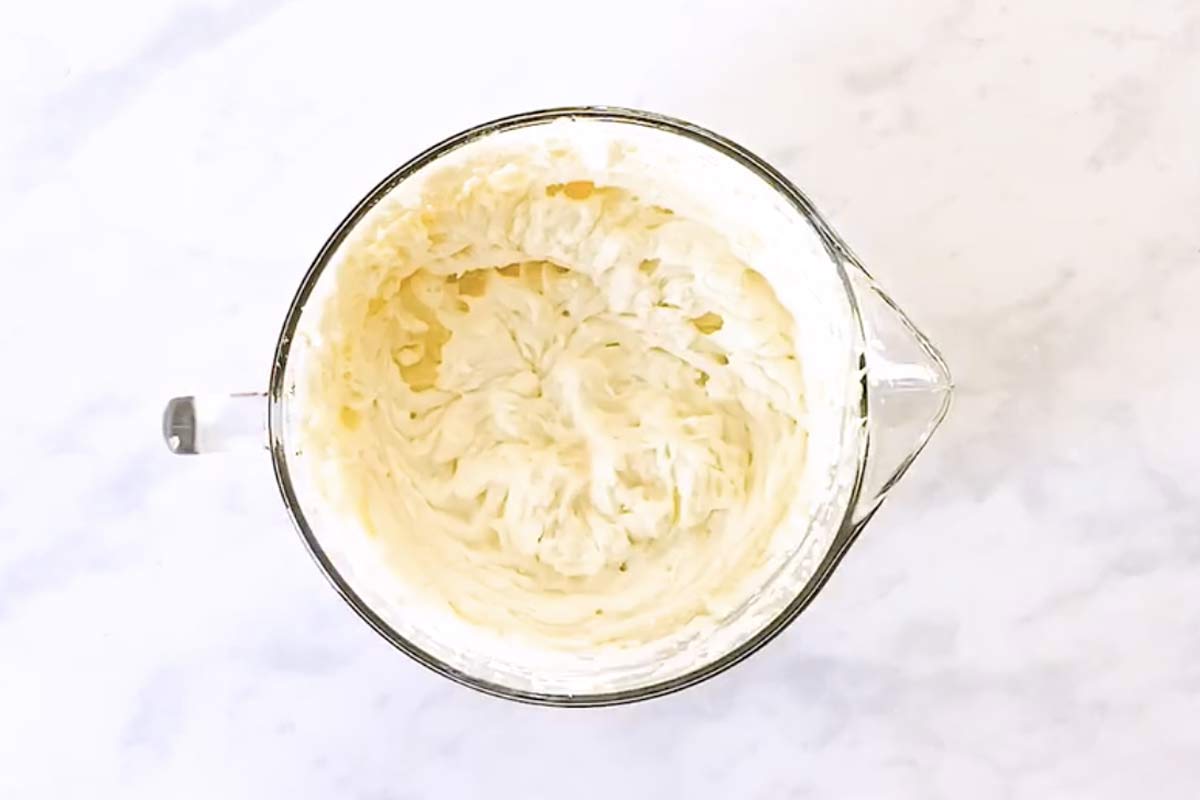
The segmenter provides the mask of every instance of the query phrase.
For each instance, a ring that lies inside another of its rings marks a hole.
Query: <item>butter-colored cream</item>
[[[604,184],[569,147],[525,147],[485,154],[433,169],[415,198],[386,200],[343,248],[333,291],[323,305],[305,381],[304,449],[325,465],[327,500],[357,518],[395,571],[396,579],[472,624],[554,649],[660,640],[741,596],[786,513],[805,457],[804,396],[792,318],[752,264],[742,263],[721,231],[639,198],[636,187]]]

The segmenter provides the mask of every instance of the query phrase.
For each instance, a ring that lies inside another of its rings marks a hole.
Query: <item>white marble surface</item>
[[[758,3],[738,12],[717,3],[496,3],[152,2],[136,4],[8,3],[0,13],[0,365],[0,798],[406,797],[1193,798],[1200,793],[1200,436],[1195,350],[1200,332],[1200,6],[1196,1]],[[777,642],[729,674],[668,699],[617,709],[570,713],[506,703],[454,686],[409,662],[361,624],[326,585],[288,525],[263,454],[173,459],[158,442],[160,401],[174,392],[263,387],[276,329],[298,277],[337,220],[374,181],[425,144],[482,119],[535,106],[599,101],[661,110],[711,126],[771,158],[804,188],[947,355],[960,387],[950,420],[814,605]]]

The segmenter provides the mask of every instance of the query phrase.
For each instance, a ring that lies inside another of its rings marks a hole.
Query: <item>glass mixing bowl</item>
[[[726,670],[766,644],[809,605],[893,485],[903,475],[948,410],[952,383],[942,356],[878,286],[809,200],[778,171],[739,145],[696,125],[651,113],[608,107],[573,107],[525,113],[481,124],[439,143],[402,165],[370,191],[333,231],[299,284],[276,342],[267,391],[220,396],[183,396],[168,401],[163,422],[166,445],[177,454],[198,454],[249,444],[269,446],[278,490],[299,534],[329,582],[363,620],[401,651],[441,675],[490,694],[521,701],[562,706],[607,705],[645,699],[679,690]],[[325,506],[311,481],[298,434],[303,392],[296,391],[306,349],[304,329],[331,288],[341,246],[381,199],[452,152],[550,123],[583,125],[680,156],[694,167],[691,181],[724,181],[746,194],[746,212],[788,223],[775,246],[794,248],[807,273],[765,275],[779,292],[798,322],[799,336],[825,343],[802,358],[817,424],[810,431],[810,460],[816,460],[807,477],[817,497],[792,545],[762,570],[760,590],[711,629],[658,647],[623,653],[558,653],[536,658],[492,640],[478,642],[451,627],[432,624],[394,594],[395,579],[357,526]]]

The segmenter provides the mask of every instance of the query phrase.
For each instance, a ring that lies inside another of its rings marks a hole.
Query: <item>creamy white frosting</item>
[[[326,465],[328,500],[356,516],[379,544],[400,579],[472,624],[553,647],[654,641],[739,600],[792,501],[805,454],[804,393],[792,319],[761,274],[739,258],[723,231],[640,197],[637,187],[607,182],[568,141],[487,149],[431,171],[415,196],[389,198],[343,249],[334,290],[324,304],[308,369],[304,429],[305,450]],[[605,155],[609,163],[622,159],[619,146]]]

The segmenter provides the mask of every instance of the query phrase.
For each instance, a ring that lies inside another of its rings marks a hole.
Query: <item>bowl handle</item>
[[[267,445],[266,426],[266,392],[245,392],[228,395],[213,394],[175,397],[168,401],[164,410],[162,426],[164,442],[172,453],[180,455],[192,455]]]

